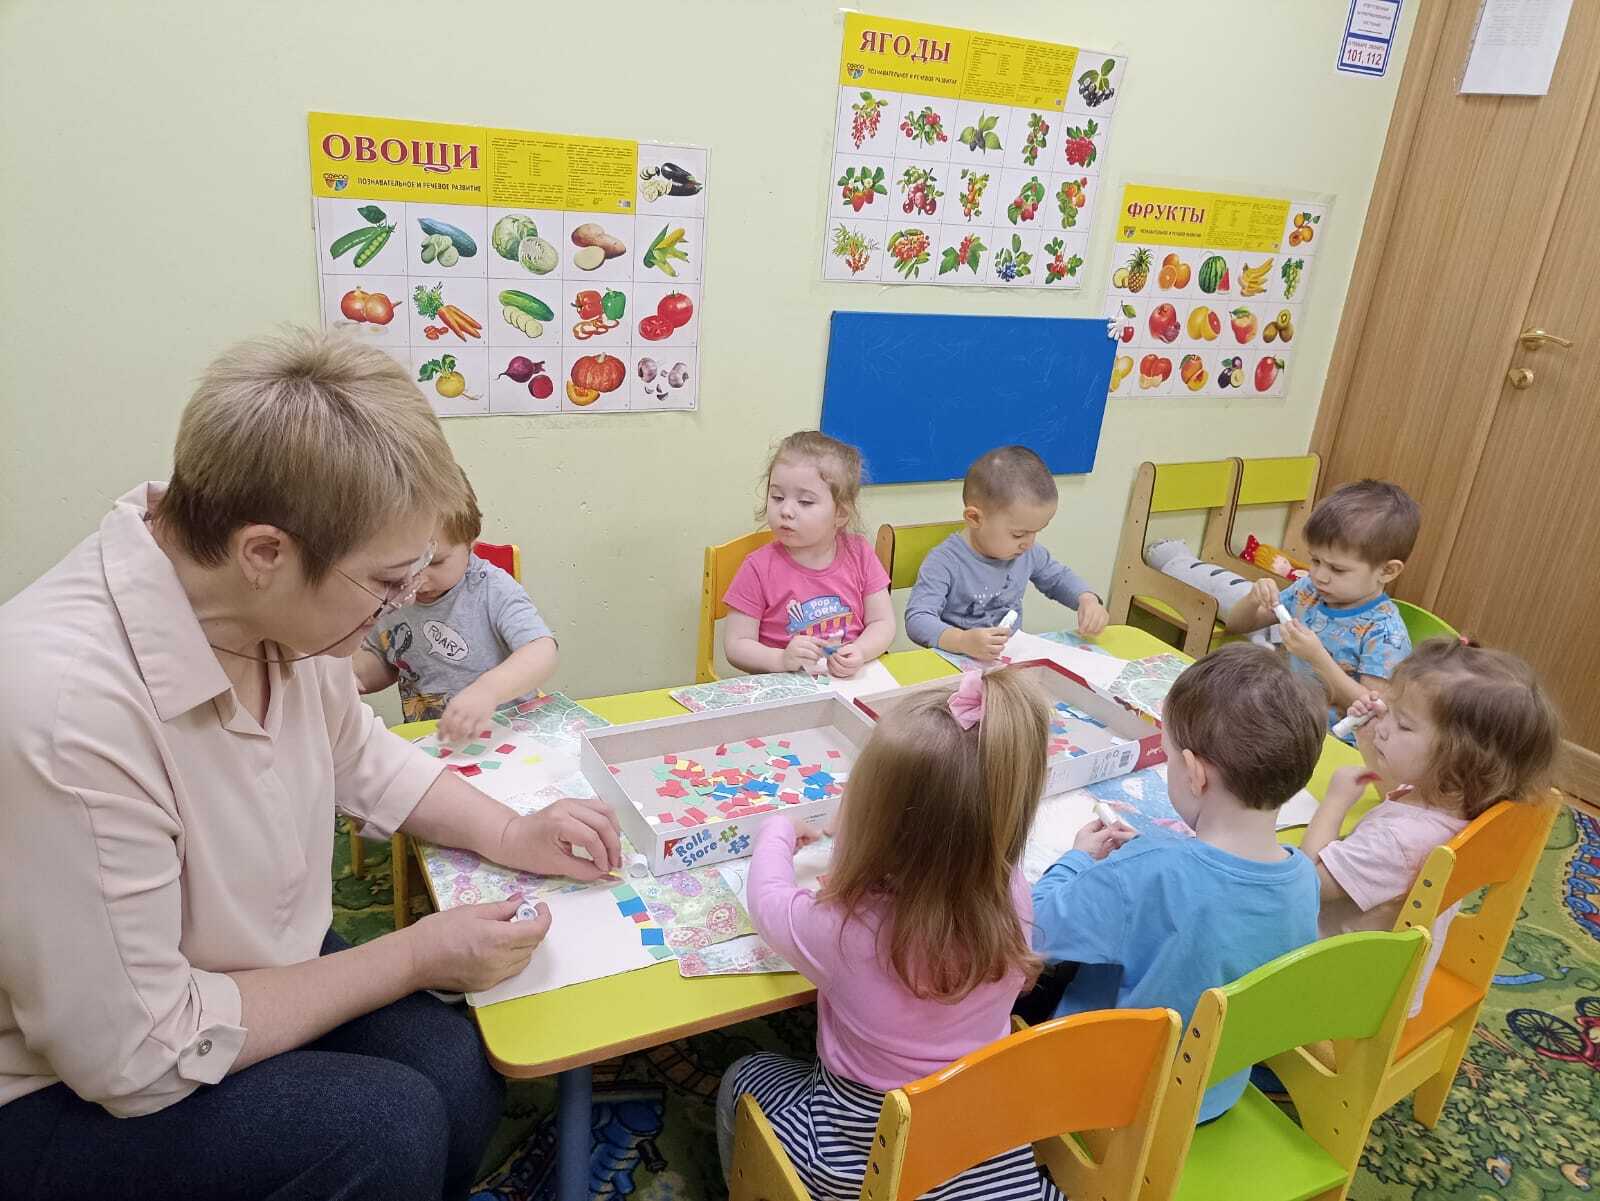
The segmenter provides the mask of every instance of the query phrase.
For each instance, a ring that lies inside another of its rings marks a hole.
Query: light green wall
[[[521,542],[529,587],[563,638],[562,687],[576,695],[680,682],[691,674],[702,546],[748,530],[761,466],[773,438],[817,422],[828,315],[834,307],[1086,316],[1102,310],[1113,205],[1098,208],[1081,297],[820,284],[818,264],[841,28],[836,5],[818,0],[618,0],[607,3],[166,0],[144,4],[9,2],[0,7],[0,161],[7,217],[0,243],[0,511],[0,599],[14,593],[93,529],[110,501],[136,481],[164,476],[179,412],[202,365],[226,343],[286,321],[316,321],[304,114],[314,109],[707,144],[713,149],[700,413],[454,420],[445,427],[487,513],[486,536]],[[1337,193],[1287,402],[1118,401],[1109,410],[1093,475],[1061,479],[1062,508],[1044,544],[1095,581],[1107,575],[1132,474],[1138,461],[1301,452],[1306,447],[1417,4],[1407,4],[1397,59],[1381,82],[1334,72],[1346,0],[1013,0],[1005,4],[882,0],[867,11],[1127,51],[1133,58],[1107,165],[1108,181],[1157,173]],[[955,518],[957,484],[871,489],[865,503],[867,524]],[[1036,598],[1027,623],[1037,629],[1069,624],[1070,615]]]

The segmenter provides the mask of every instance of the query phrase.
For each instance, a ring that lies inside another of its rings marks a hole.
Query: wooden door
[[[1600,285],[1600,108],[1600,4],[1574,5],[1549,96],[1536,99],[1456,95],[1477,5],[1425,5],[1419,19],[1313,442],[1325,457],[1324,491],[1362,475],[1393,479],[1417,496],[1425,514],[1418,548],[1395,590],[1488,644],[1512,649],[1533,663],[1562,708],[1569,745],[1559,781],[1571,791],[1600,800]],[[1569,339],[1574,346],[1525,349],[1518,336],[1535,327]],[[1533,372],[1525,389],[1510,385],[1512,371]]]

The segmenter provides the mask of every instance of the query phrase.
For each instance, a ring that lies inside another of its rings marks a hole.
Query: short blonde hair
[[[773,471],[779,462],[802,463],[814,466],[829,488],[837,509],[846,519],[846,528],[858,529],[860,524],[859,500],[863,477],[862,456],[857,448],[815,430],[803,430],[789,435],[780,441],[773,452],[762,480],[762,499],[756,510],[756,520],[765,521],[767,492]]]
[[[386,353],[339,335],[291,327],[282,334],[236,344],[212,360],[183,414],[175,446],[170,484],[152,514],[194,560],[209,566],[222,562],[233,532],[254,522],[276,526],[304,544],[304,573],[312,584],[320,580],[335,561],[371,538],[399,514],[452,513],[467,507],[466,485],[435,416],[405,368]]]
[[[482,533],[482,517],[475,493],[463,470],[464,503],[461,508],[444,513],[442,523],[443,540],[449,545],[474,544]]]

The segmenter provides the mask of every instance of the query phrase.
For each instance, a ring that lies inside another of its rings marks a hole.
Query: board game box
[[[1095,689],[1080,677],[1053,661],[1033,660],[1009,665],[1023,674],[1041,691],[1050,707],[1049,757],[1044,795],[1051,796],[1165,762],[1159,722],[1118,699]],[[950,689],[949,678],[859,697],[855,704],[874,721],[906,698],[933,689]]]
[[[777,701],[583,732],[580,767],[591,786],[614,810],[624,833],[657,875],[749,855],[756,830],[771,817],[786,815],[819,827],[838,806],[850,768],[871,733],[871,722],[848,702],[832,693],[806,699]]]

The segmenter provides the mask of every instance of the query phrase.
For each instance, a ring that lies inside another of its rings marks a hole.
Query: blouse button
[[[209,1039],[204,1039],[197,1045],[197,1055],[202,1056],[207,1055],[212,1048],[212,1041]]]

